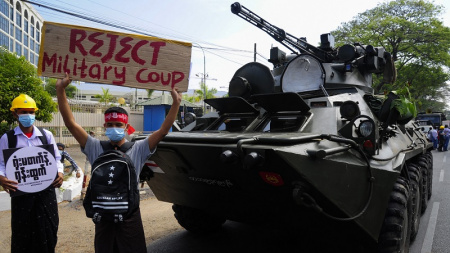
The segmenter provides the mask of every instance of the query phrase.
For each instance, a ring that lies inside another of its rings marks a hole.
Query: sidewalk
[[[1,191],[0,194],[0,211],[10,210],[11,208],[11,204],[10,195],[4,191]]]

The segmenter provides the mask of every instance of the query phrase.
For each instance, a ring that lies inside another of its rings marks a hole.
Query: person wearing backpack
[[[54,187],[60,187],[63,182],[63,167],[60,161],[61,158],[53,135],[50,131],[34,126],[35,117],[35,113],[38,109],[34,100],[26,94],[21,94],[13,100],[11,110],[14,117],[19,122],[19,126],[9,131],[2,136],[0,140],[0,149],[20,148],[45,144],[52,144],[54,148],[55,159],[58,172],[56,179],[52,182],[51,187],[39,192],[25,194],[11,197],[11,252],[55,252],[55,248],[57,243],[57,234],[59,222],[58,209],[57,201]],[[3,152],[0,152],[0,184],[6,192],[10,193],[16,191],[18,182],[10,179],[6,178],[6,170]]]
[[[57,80],[56,87],[59,109],[66,126],[80,145],[82,152],[87,155],[92,166],[91,177],[85,199],[89,199],[95,195],[99,201],[92,205],[104,206],[104,202],[115,199],[107,194],[111,191],[115,191],[117,187],[116,183],[119,179],[116,174],[117,166],[113,165],[108,165],[111,170],[110,174],[103,174],[107,179],[110,175],[110,180],[103,180],[106,184],[97,188],[103,188],[105,192],[95,192],[92,187],[96,181],[102,181],[95,179],[97,170],[104,169],[103,163],[108,161],[105,154],[112,156],[111,161],[120,164],[127,164],[123,167],[133,167],[132,181],[130,185],[132,191],[138,191],[138,176],[145,162],[156,150],[157,145],[169,132],[177,116],[181,101],[181,95],[175,87],[171,91],[173,103],[161,127],[143,140],[137,141],[132,144],[125,139],[125,132],[131,133],[132,128],[128,123],[128,113],[122,107],[112,107],[105,111],[104,116],[105,135],[110,139],[106,144],[88,135],[86,131],[76,122],[69,106],[65,93],[65,89],[71,81],[67,72],[65,78]],[[95,235],[94,244],[96,253],[109,252],[147,252],[142,221],[139,207],[130,214],[116,214],[112,221],[107,217],[109,213],[98,213],[98,208],[94,210],[93,219],[95,226]],[[92,214],[90,208],[84,200],[83,204],[88,217]],[[129,205],[137,204],[132,201],[123,201],[123,205]],[[116,208],[121,202],[108,202]],[[132,165],[126,162],[132,160]],[[129,172],[125,170],[124,176]],[[111,149],[116,150],[111,153]],[[101,158],[103,162],[98,162]],[[98,198],[102,194],[103,198]]]

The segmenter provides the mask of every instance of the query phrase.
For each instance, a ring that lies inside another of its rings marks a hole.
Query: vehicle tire
[[[206,233],[216,231],[220,229],[224,223],[225,223],[226,219],[218,217],[213,216],[201,210],[185,206],[174,204],[172,208],[175,214],[174,215],[180,225],[187,230],[194,233]]]
[[[409,252],[411,230],[410,225],[412,209],[412,200],[410,196],[409,186],[405,179],[399,177],[393,187],[381,230],[378,241],[378,252],[380,253]]]
[[[419,229],[420,224],[422,197],[422,175],[420,171],[420,166],[411,162],[406,165],[409,176],[410,182],[409,180],[410,190],[410,196],[412,200],[412,207],[411,222],[410,226],[411,230],[411,241],[414,241]]]
[[[428,199],[429,192],[428,194],[429,188],[429,165],[428,158],[424,155],[420,155],[416,161],[417,165],[420,166],[420,170],[422,175],[422,201],[421,206],[422,204],[421,210],[422,215],[426,210],[428,203],[429,197]]]
[[[428,157],[428,159],[429,163],[427,164],[429,165],[428,170],[428,199],[430,199],[432,195],[432,191],[433,173],[433,156],[431,152],[430,151],[426,151],[428,152],[424,154]]]

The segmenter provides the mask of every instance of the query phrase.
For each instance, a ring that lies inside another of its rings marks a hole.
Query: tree
[[[200,101],[198,96],[191,96],[187,94],[182,94],[182,99],[189,102],[193,103],[198,102]]]
[[[399,0],[381,4],[356,16],[354,20],[344,23],[336,30],[332,32],[338,44],[344,44],[358,42],[368,45],[381,46],[392,54],[397,69],[398,77],[396,82],[392,85],[383,86],[385,92],[399,89],[407,85],[411,91],[412,97],[419,106],[431,106],[436,110],[442,110],[445,104],[440,92],[447,89],[446,83],[450,78],[448,71],[443,66],[450,67],[450,28],[444,26],[439,19],[443,12],[443,7],[423,0]],[[375,78],[373,87],[381,87],[381,78]]]
[[[215,96],[213,95],[217,93],[217,88],[213,88],[209,89],[208,86],[207,87],[205,83],[200,83],[200,88],[199,90],[195,90],[195,93],[197,96],[198,101],[205,99],[214,98]],[[206,95],[206,96],[204,95],[205,93]]]
[[[212,98],[216,97],[213,95],[218,92],[216,88],[209,89],[204,82],[201,82],[200,85],[200,90],[195,90],[196,97],[199,101],[202,100]],[[203,112],[206,112],[206,105],[204,102],[203,108]]]
[[[101,87],[102,89],[102,95],[97,95],[93,96],[96,98],[100,98],[100,100],[99,101],[104,103],[106,106],[109,102],[113,102],[115,100],[114,96],[110,93],[109,92],[109,88],[104,89],[106,88]]]
[[[14,98],[23,93],[28,95],[34,99],[39,110],[36,113],[36,119],[45,122],[50,122],[52,119],[52,113],[57,111],[57,104],[53,101],[51,96],[46,92],[42,86],[42,81],[37,75],[35,66],[28,62],[24,57],[20,57],[0,47],[0,122],[6,122],[9,126],[15,121],[10,110],[11,104]]]
[[[151,98],[152,95],[154,91],[153,89],[146,89],[147,93],[147,98]]]
[[[45,82],[45,91],[47,91],[52,97],[56,97],[56,83],[57,79],[53,78],[47,78]],[[67,98],[74,98],[77,91],[77,87],[71,84],[69,84],[68,87],[67,86],[65,90]]]

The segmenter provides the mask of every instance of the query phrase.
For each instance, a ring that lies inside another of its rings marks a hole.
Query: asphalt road
[[[410,249],[410,253],[446,253],[450,252],[450,242],[449,238],[450,232],[450,151],[443,152],[433,151],[434,170],[433,177],[433,195],[429,201],[427,209],[422,217],[419,231],[415,241]]]
[[[260,229],[245,225],[233,222],[226,222],[222,231],[212,234],[199,236],[185,231],[177,232],[159,240],[148,246],[148,252],[156,253],[161,252],[182,252],[186,253],[193,252],[282,252],[288,247],[293,248],[302,247],[302,238],[298,238],[295,234],[284,231],[264,229]],[[433,194],[429,202],[427,210],[422,217],[419,231],[417,236],[410,249],[410,253],[446,253],[450,252],[450,241],[448,236],[450,235],[450,151],[444,152],[433,151],[434,161],[433,186]],[[10,199],[9,194],[0,191],[0,211],[6,210],[10,210]],[[82,154],[77,160],[82,163]]]
[[[221,231],[205,235],[198,235],[185,231],[176,232],[153,243],[147,247],[147,252],[158,253],[170,253],[181,252],[185,253],[218,252],[296,252],[341,252],[341,247],[322,250],[322,245],[327,243],[324,241],[319,241],[288,231],[256,228],[243,224],[227,221]],[[421,219],[420,228],[417,236],[410,249],[410,253],[446,253],[450,252],[450,168],[450,151],[446,152],[442,152],[432,151],[434,157],[433,194],[429,202],[428,207]]]

